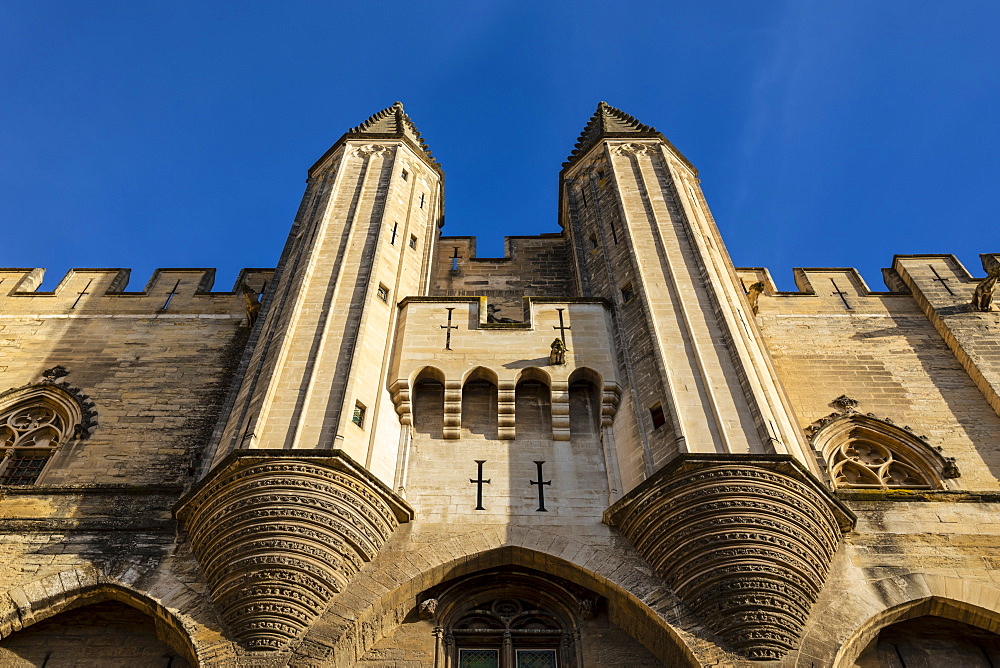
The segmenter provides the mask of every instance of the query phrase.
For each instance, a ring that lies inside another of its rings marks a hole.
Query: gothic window
[[[438,587],[424,594],[421,609],[434,618],[440,660],[436,665],[460,668],[580,668],[581,658],[579,616],[585,611],[584,619],[591,619],[597,596],[550,575],[523,569],[502,568],[492,571],[485,571]]]
[[[34,397],[23,399],[12,406],[0,411],[0,452],[3,458],[0,462],[0,484],[13,485],[26,485],[36,483],[53,454],[64,444],[73,438],[79,419],[60,402],[47,400],[45,391],[36,391]]]
[[[958,476],[954,462],[946,458],[920,438],[886,420],[858,414],[847,414],[827,421],[817,428],[812,438],[814,447],[824,455],[832,486],[841,489],[865,489],[880,490],[903,489],[945,489],[944,479]]]

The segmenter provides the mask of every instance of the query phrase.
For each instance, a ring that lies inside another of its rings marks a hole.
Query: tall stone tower
[[[774,375],[740,283],[701,192],[695,169],[662,134],[602,102],[586,127],[562,172],[561,221],[571,240],[581,294],[601,297],[614,304],[618,365],[627,384],[636,425],[630,438],[616,439],[626,495],[606,512],[607,521],[621,530],[676,591],[711,627],[753,658],[779,658],[792,648],[822,585],[843,530],[852,526],[848,514],[815,480],[819,472]]]
[[[281,648],[307,627],[333,593],[340,591],[363,561],[372,560],[397,524],[413,514],[391,491],[401,428],[388,393],[386,378],[398,312],[392,305],[404,296],[426,293],[431,260],[442,217],[442,172],[399,102],[346,133],[310,170],[307,188],[243,361],[239,381],[209,463],[211,467],[201,489],[182,509],[193,543],[224,616],[251,648]],[[283,491],[266,504],[249,500],[263,488]],[[245,524],[264,515],[271,523],[248,531]],[[246,504],[225,505],[233,496],[246,495]],[[309,511],[293,495],[308,494]],[[263,547],[279,547],[267,556],[259,556]],[[280,604],[274,600],[275,591],[286,595]]]

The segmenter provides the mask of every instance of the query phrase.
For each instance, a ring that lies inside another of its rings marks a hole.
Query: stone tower
[[[142,292],[126,292],[127,269],[73,269],[52,292],[40,292],[41,269],[0,269],[0,655],[0,666],[87,660],[106,665],[413,668],[528,668],[752,666],[871,668],[928,661],[933,665],[1000,666],[1000,521],[1000,399],[999,313],[992,299],[1000,272],[997,254],[982,255],[986,278],[974,278],[953,256],[897,256],[884,274],[888,292],[873,292],[852,268],[796,269],[797,292],[778,291],[765,268],[733,268],[690,162],[661,133],[602,101],[559,174],[559,233],[507,238],[504,258],[479,258],[474,237],[443,236],[443,172],[399,102],[343,134],[309,171],[306,191],[276,269],[244,270],[232,292],[214,292],[212,269],[158,269]]]

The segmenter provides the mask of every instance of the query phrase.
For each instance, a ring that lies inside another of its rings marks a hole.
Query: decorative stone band
[[[666,582],[710,628],[731,643],[734,648],[752,660],[778,660],[796,646],[807,617],[820,592],[843,533],[854,528],[854,515],[789,455],[712,455],[682,454],[604,512],[604,522],[619,529]]]
[[[414,516],[411,508],[388,488],[339,450],[240,450],[232,453],[179,501],[174,514],[182,522],[218,608],[236,638],[250,650],[280,650],[299,637],[338,592],[342,591],[364,564],[374,558],[400,522],[408,522]]]

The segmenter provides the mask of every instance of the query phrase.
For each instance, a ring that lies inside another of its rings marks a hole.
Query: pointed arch
[[[498,542],[495,530],[486,529],[424,546],[419,556],[397,554],[360,573],[348,596],[337,596],[323,616],[331,620],[351,620],[349,624],[318,624],[306,634],[301,647],[319,648],[332,659],[331,667],[358,666],[357,660],[381,638],[389,634],[405,619],[417,613],[424,601],[422,595],[436,586],[484,571],[510,566],[529,569],[554,576],[598,594],[607,601],[609,619],[621,628],[627,627],[629,634],[666,665],[692,668],[722,658],[715,648],[698,642],[697,635],[709,632],[678,600],[658,577],[629,565],[613,547],[602,548],[562,535],[552,544],[552,534],[548,531],[522,528],[507,540]],[[549,545],[557,554],[541,549],[538,545]]]
[[[116,582],[101,582],[93,569],[77,568],[8,590],[0,594],[0,640],[56,615],[86,606],[113,601],[129,606],[150,617],[154,621],[156,636],[193,666],[201,665],[198,649],[192,639],[195,629],[188,629],[183,621],[174,612],[147,595]],[[43,597],[31,596],[36,592],[42,593]]]
[[[811,439],[814,448],[823,458],[832,488],[879,489],[925,489],[938,490],[949,489],[945,480],[959,476],[954,460],[946,457],[919,437],[887,420],[857,413],[848,413],[825,420],[815,426]]]
[[[434,438],[443,438],[445,382],[445,374],[438,368],[431,366],[425,366],[413,374],[411,383],[412,393],[413,426],[415,431],[426,434]]]
[[[494,371],[486,367],[478,366],[465,373],[462,386],[462,402],[461,415],[463,436],[476,435],[490,439],[498,439],[498,376]]]
[[[603,381],[600,375],[591,368],[581,367],[574,370],[568,378],[570,430],[573,437],[596,436],[600,430],[602,419],[602,395]]]
[[[978,596],[973,598],[965,596],[963,591],[952,587],[948,595],[943,591],[904,602],[880,611],[862,622],[841,645],[831,665],[837,668],[850,668],[869,645],[878,638],[881,631],[895,624],[924,617],[937,617],[965,624],[996,634],[1000,634],[1000,613],[995,606],[997,590],[986,585],[993,597]],[[932,589],[938,589],[932,586],[936,580],[929,580]]]
[[[68,442],[89,437],[92,428],[96,425],[93,403],[77,389],[64,384],[46,381],[41,383],[16,388],[0,393],[0,484],[22,485],[35,483],[44,472],[54,455]]]

